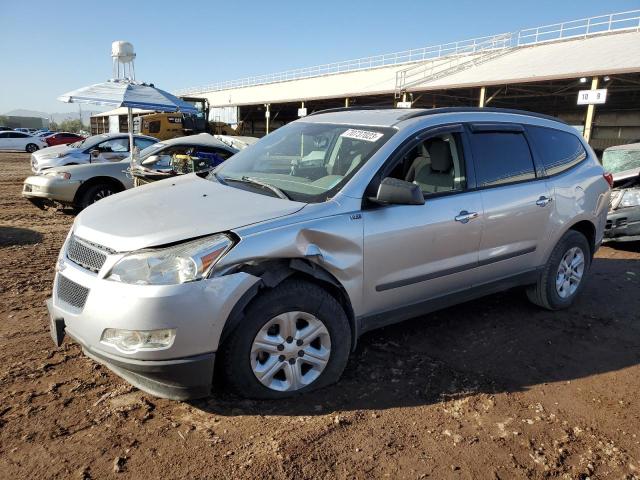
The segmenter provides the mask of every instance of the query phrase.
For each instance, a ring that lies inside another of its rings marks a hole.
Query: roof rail
[[[569,125],[568,123],[561,119],[548,115],[524,110],[493,107],[441,107],[410,112],[401,118],[404,120],[428,115],[450,113],[462,113],[483,112],[500,113],[520,115],[545,119]]]
[[[446,107],[409,109],[393,107],[358,106],[340,107],[316,111],[306,116],[311,116],[320,114],[350,111],[373,110],[390,110],[407,111],[406,114],[398,118],[398,122],[414,118],[431,115],[451,113],[464,113],[483,112],[513,114],[539,118],[554,121],[568,125],[564,120],[548,115],[524,110],[493,107]]]

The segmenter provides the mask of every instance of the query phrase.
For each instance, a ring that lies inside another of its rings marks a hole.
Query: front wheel
[[[549,258],[536,284],[528,287],[527,294],[530,301],[537,305],[550,310],[557,310],[569,307],[583,287],[591,262],[591,252],[589,244],[584,235],[571,229],[559,241]]]
[[[315,284],[296,279],[291,279],[259,296],[247,307],[243,321],[231,334],[221,348],[224,375],[228,384],[240,395],[253,398],[264,399],[284,398],[316,389],[337,381],[346,366],[351,344],[351,331],[345,312],[337,300],[325,290]]]
[[[26,149],[25,147],[27,153],[33,153],[38,150],[39,150],[39,148],[36,144],[30,143],[26,145]]]
[[[90,205],[117,192],[111,185],[107,184],[97,184],[89,187],[82,194],[77,205],[81,209],[87,208]]]

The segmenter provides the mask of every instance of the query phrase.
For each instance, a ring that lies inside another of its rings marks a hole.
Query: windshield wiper
[[[233,181],[247,183],[256,185],[267,189],[276,194],[279,198],[284,199],[290,199],[292,198],[279,188],[270,184],[261,181],[255,178],[247,176],[244,176],[240,178],[233,178],[225,177],[225,181]]]

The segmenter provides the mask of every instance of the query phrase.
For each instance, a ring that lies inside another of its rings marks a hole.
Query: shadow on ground
[[[191,402],[196,408],[220,415],[316,415],[335,410],[366,410],[430,404],[441,400],[480,393],[517,392],[539,384],[571,380],[619,370],[639,363],[640,313],[640,260],[624,259],[595,259],[590,277],[581,295],[570,309],[557,312],[542,310],[529,303],[520,288],[471,302],[365,334],[360,340],[340,381],[335,385],[285,401],[256,401],[244,400],[227,393],[219,393],[208,399]]]
[[[26,245],[30,245],[40,243],[42,240],[42,234],[30,229],[12,227],[0,226],[0,247]]]

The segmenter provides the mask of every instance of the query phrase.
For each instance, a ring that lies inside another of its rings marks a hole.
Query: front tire
[[[556,310],[568,308],[582,289],[591,263],[591,252],[589,244],[584,235],[574,230],[569,230],[560,240],[552,252],[536,284],[527,287],[527,296],[532,303],[549,310]]]
[[[90,186],[84,191],[80,197],[78,204],[78,208],[81,210],[98,201],[117,192],[111,185],[104,183]]]
[[[287,280],[277,287],[258,296],[246,309],[243,321],[230,335],[221,348],[223,372],[227,384],[239,395],[257,399],[274,399],[285,398],[320,388],[335,382],[339,379],[346,365],[351,345],[351,331],[346,314],[338,301],[325,290],[315,284],[294,278]]]
[[[40,149],[39,148],[36,144],[30,143],[28,144],[27,144],[25,149],[27,153],[33,153]]]

